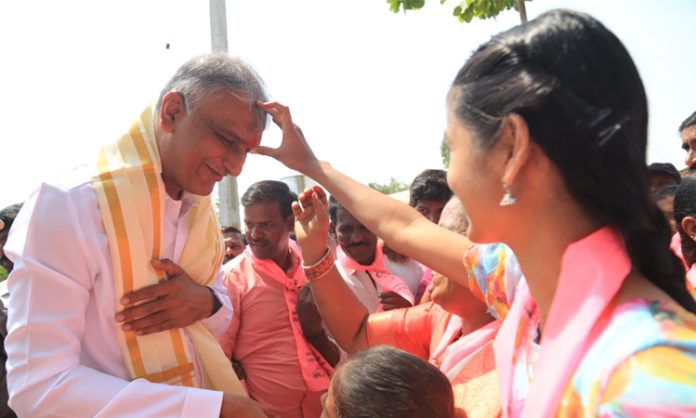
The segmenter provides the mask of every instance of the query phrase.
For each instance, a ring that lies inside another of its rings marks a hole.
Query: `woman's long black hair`
[[[595,19],[585,14],[566,10],[555,10],[544,14],[528,23],[499,34],[478,48],[456,76],[452,87],[453,107],[459,122],[472,129],[479,143],[484,149],[492,146],[498,138],[505,117],[512,113],[520,114],[528,124],[531,137],[559,169],[570,193],[595,221],[610,224],[622,233],[634,268],[688,310],[696,313],[696,303],[686,290],[684,270],[679,260],[669,251],[670,233],[669,225],[649,194],[647,167],[645,163],[648,113],[645,92],[638,72],[628,52],[616,36]]]

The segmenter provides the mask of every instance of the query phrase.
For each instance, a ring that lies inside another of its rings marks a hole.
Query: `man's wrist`
[[[303,256],[303,268],[311,267],[315,265],[319,262],[327,255],[327,251],[330,251],[330,248],[327,243],[321,243],[323,244],[309,246],[300,244],[300,248],[302,252]]]
[[[222,304],[215,292],[211,287],[207,286],[205,286],[209,291],[211,295],[212,299],[212,307],[210,312],[208,316],[206,317],[210,317],[217,313],[222,306]]]
[[[324,329],[320,329],[322,330],[318,332],[314,332],[309,335],[306,335],[309,333],[303,333],[305,337],[305,339],[310,340],[318,340],[322,338],[326,337],[326,332]]]

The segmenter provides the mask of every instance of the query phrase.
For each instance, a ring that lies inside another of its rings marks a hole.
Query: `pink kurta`
[[[250,396],[277,413],[283,418],[319,418],[322,410],[320,398],[325,391],[309,391],[302,374],[294,336],[283,291],[284,287],[276,278],[265,277],[254,269],[249,251],[229,262],[225,279],[231,301],[234,308],[234,316],[230,327],[219,341],[228,357],[232,355],[241,362],[246,374],[246,384]],[[293,264],[287,275],[291,277],[300,264],[298,257],[293,254]]]
[[[498,393],[498,383],[492,349],[492,342],[497,330],[498,322],[491,323],[464,336],[459,332],[451,332],[456,328],[460,330],[467,328],[463,319],[447,312],[438,305],[432,302],[413,307],[372,314],[368,319],[366,332],[369,346],[384,344],[396,347],[431,362],[448,375],[453,387],[457,417],[495,417],[500,415],[500,403]]]

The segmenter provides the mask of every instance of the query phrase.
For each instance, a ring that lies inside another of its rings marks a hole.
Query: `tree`
[[[457,17],[460,22],[471,22],[473,18],[486,19],[495,17],[504,10],[515,9],[519,12],[522,24],[527,22],[525,0],[461,0],[458,5],[453,9],[453,15]],[[421,9],[425,4],[425,0],[386,0],[390,5],[390,10],[396,14],[403,8],[404,11]],[[444,4],[447,0],[440,0],[440,4]]]
[[[385,185],[373,182],[367,184],[369,187],[376,190],[381,192],[384,194],[390,194],[409,189],[409,185],[391,176],[390,182]]]
[[[447,169],[449,168],[450,160],[450,151],[448,146],[444,137],[443,138],[440,145],[440,151],[444,167]]]

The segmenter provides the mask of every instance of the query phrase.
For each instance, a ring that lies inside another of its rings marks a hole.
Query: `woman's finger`
[[[291,206],[293,214],[295,217],[296,218],[300,217],[302,215],[303,211],[298,202],[292,202]]]

